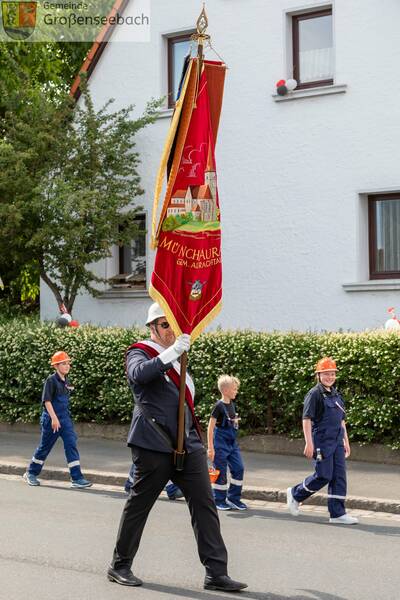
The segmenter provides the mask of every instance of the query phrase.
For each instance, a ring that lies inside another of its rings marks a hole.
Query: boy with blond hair
[[[221,399],[217,401],[213,407],[208,426],[208,457],[220,472],[217,480],[213,485],[214,498],[218,510],[246,510],[247,506],[241,501],[244,467],[239,447],[236,439],[240,419],[236,411],[234,400],[239,390],[240,382],[238,378],[224,374],[218,378],[218,388],[221,394]],[[229,486],[227,479],[227,471],[228,466],[231,477]]]

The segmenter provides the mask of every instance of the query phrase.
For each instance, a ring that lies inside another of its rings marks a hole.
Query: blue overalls
[[[39,445],[35,451],[28,469],[29,473],[38,476],[42,469],[45,461],[57,440],[61,436],[64,446],[65,455],[72,480],[77,480],[83,478],[80,466],[80,459],[77,447],[77,436],[75,432],[69,409],[69,400],[71,388],[67,379],[63,381],[56,372],[48,378],[45,387],[48,381],[52,378],[53,391],[52,398],[45,398],[42,400],[50,400],[54,410],[60,422],[61,427],[58,431],[53,432],[51,424],[51,418],[44,405],[40,420],[41,428],[41,439]]]
[[[243,483],[244,467],[239,447],[236,440],[237,434],[237,430],[234,425],[222,400],[223,414],[221,425],[215,426],[214,433],[214,448],[215,452],[214,463],[215,468],[220,471],[218,478],[214,484],[212,484],[214,497],[216,503],[225,502],[227,497],[233,502],[240,501]],[[228,465],[231,475],[230,484],[228,490],[227,475],[227,469]]]
[[[292,490],[293,497],[296,501],[301,502],[328,484],[328,509],[331,517],[336,518],[346,514],[345,503],[347,489],[344,441],[344,434],[342,422],[345,418],[344,403],[339,393],[333,388],[330,394],[323,392],[324,412],[322,418],[317,423],[313,423],[312,433],[314,448],[314,457],[319,447],[322,456],[321,460],[314,459],[315,472],[301,483],[295,486]]]

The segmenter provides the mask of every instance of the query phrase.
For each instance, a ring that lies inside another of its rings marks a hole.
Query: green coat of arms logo
[[[36,23],[36,18],[37,2],[30,2],[10,0],[1,0],[2,12],[2,22],[4,30],[8,36],[15,40],[23,40],[28,38],[34,31]]]

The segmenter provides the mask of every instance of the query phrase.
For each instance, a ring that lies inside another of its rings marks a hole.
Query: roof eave
[[[103,26],[91,48],[70,89],[70,95],[77,101],[81,94],[80,84],[81,82],[81,73],[85,73],[88,80],[89,79],[95,68],[117,24],[110,24],[109,22]],[[129,0],[116,0],[108,16],[108,21],[114,16],[118,14],[122,14],[129,2]]]

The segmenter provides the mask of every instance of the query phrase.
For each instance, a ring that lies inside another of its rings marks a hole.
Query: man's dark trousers
[[[186,454],[183,471],[179,472],[174,469],[172,454],[154,451],[132,446],[132,456],[136,469],[136,477],[129,497],[123,510],[111,567],[117,570],[129,569],[138,550],[142,534],[149,512],[169,479],[178,485],[185,497],[191,514],[192,525],[196,539],[201,563],[205,566],[207,575],[218,576],[227,574],[227,551],[220,532],[220,524],[211,489],[205,449]]]

